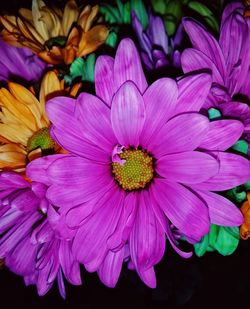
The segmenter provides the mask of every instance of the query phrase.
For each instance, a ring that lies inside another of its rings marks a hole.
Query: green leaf
[[[176,18],[173,16],[168,15],[170,16],[165,16],[164,18],[165,28],[168,35],[170,36],[174,35],[175,31],[176,33],[177,23]]]
[[[161,0],[152,0],[151,3],[155,12],[159,14],[163,14],[162,15],[166,13],[167,3],[167,1]]]
[[[219,30],[219,26],[217,21],[213,15],[212,11],[205,5],[199,2],[195,1],[191,1],[188,3],[188,7],[196,12],[203,17],[208,25],[214,30],[218,32]]]
[[[244,186],[246,190],[246,191],[250,191],[250,181],[249,181],[245,183]]]
[[[208,233],[209,237],[209,244],[211,247],[215,247],[215,245],[217,241],[218,229],[219,227],[217,225],[211,224],[209,234]]]
[[[195,244],[194,243],[194,248],[195,254],[199,257],[203,256],[207,250],[209,245],[209,240],[208,235],[205,235],[199,243]]]
[[[169,15],[174,16],[177,22],[181,19],[183,11],[182,9],[183,5],[182,5],[181,1],[171,0],[168,4],[165,11],[165,14]]]
[[[248,154],[248,143],[244,140],[240,140],[238,141],[231,147],[235,150],[246,155]]]
[[[239,228],[237,227],[224,227],[220,226],[219,229],[217,240],[215,247],[218,252],[224,256],[226,256],[232,254],[236,249],[238,245],[239,241]]]
[[[85,62],[85,80],[90,82],[94,82],[94,75],[95,63],[96,59],[95,54],[90,54],[87,58]]]
[[[130,24],[131,22],[131,6],[130,2],[128,2],[124,4],[123,22],[125,24]]]
[[[131,13],[133,9],[134,10],[144,29],[146,29],[148,25],[148,14],[144,4],[142,0],[131,0]]]
[[[117,43],[117,38],[118,38],[116,33],[113,31],[111,31],[108,36],[105,43],[109,46],[113,48],[115,48]]]
[[[110,24],[117,23],[117,21],[121,21],[120,20],[119,10],[117,8],[107,4],[102,4],[99,9],[101,14],[103,15],[106,22]]]
[[[208,116],[210,120],[218,119],[221,118],[222,115],[221,114],[219,110],[215,108],[210,108],[208,111]]]

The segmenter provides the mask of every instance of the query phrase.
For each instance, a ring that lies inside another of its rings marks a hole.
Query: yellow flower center
[[[130,191],[143,188],[153,179],[154,170],[153,165],[153,158],[146,152],[142,150],[136,149],[127,149],[119,155],[122,160],[126,160],[124,164],[115,162],[112,163],[112,171],[115,178],[121,187],[125,190],[129,190]]]
[[[42,152],[49,153],[54,152],[55,147],[55,143],[51,137],[50,135],[49,128],[42,128],[31,136],[28,141],[26,151],[27,149],[27,153],[29,153],[36,149],[40,148]]]

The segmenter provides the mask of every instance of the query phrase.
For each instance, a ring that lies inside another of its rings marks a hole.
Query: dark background
[[[66,283],[67,299],[63,300],[60,296],[56,284],[45,297],[38,297],[34,286],[25,287],[23,279],[4,268],[0,270],[0,306],[3,308],[7,307],[32,308],[85,308],[85,309],[106,307],[110,309],[117,308],[135,309],[146,308],[187,308],[239,308],[243,306],[249,309],[250,299],[250,240],[241,242],[237,250],[232,256],[224,257],[216,253],[207,253],[202,259],[194,256],[190,259],[186,260],[178,256],[171,247],[167,245],[165,257],[156,267],[157,280],[158,284],[156,289],[149,289],[141,282],[136,273],[128,270],[125,264],[116,288],[112,289],[107,288],[101,283],[96,274],[90,274],[82,270],[83,285],[79,287],[71,286]],[[0,2],[0,13],[13,13],[22,6],[29,7],[31,2],[26,0],[10,0]],[[204,1],[214,11],[220,0]],[[66,1],[46,1],[61,4]],[[214,12],[219,16],[220,12]]]

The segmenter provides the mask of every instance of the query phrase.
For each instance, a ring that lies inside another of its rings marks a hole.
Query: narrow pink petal
[[[244,126],[240,121],[234,120],[220,120],[216,121],[210,122],[209,127],[209,131],[208,133],[203,140],[199,147],[207,150],[211,150],[222,151],[226,150],[234,144],[241,136],[244,130]]]
[[[97,145],[90,142],[82,137],[77,136],[73,135],[69,132],[69,133],[62,129],[58,129],[54,127],[52,127],[51,131],[53,132],[53,136],[54,138],[57,142],[59,144],[70,153],[75,154],[81,157],[89,159],[92,161],[95,161],[101,163],[109,163],[110,161],[110,155],[106,150],[102,149],[101,149],[100,145]]]
[[[55,184],[63,185],[70,180],[70,185],[85,185],[91,181],[98,181],[99,177],[103,177],[106,175],[107,179],[110,179],[110,166],[103,164],[99,164],[83,158],[70,155],[59,158],[52,163],[48,168],[47,173],[54,185]]]
[[[114,81],[114,60],[112,57],[108,56],[104,55],[106,56],[99,56],[96,61],[95,68],[95,85],[96,95],[99,97],[106,103],[110,106],[111,104],[112,98],[115,92]]]
[[[245,183],[250,180],[250,164],[249,160],[248,160],[243,157],[239,155],[228,153],[219,152],[215,152],[212,154],[216,157],[220,164],[220,168],[217,175],[208,180],[203,183],[198,184],[191,186],[199,190],[223,191],[233,188],[237,186]]]
[[[59,256],[59,260],[65,276],[68,281],[72,284],[76,285],[80,285],[81,283],[80,267],[79,263],[75,260],[71,252],[72,242],[70,241],[61,240],[60,243]]]
[[[177,116],[168,121],[159,131],[152,139],[147,148],[157,159],[164,155],[174,153],[193,150],[198,147],[208,132],[209,124],[208,118],[204,116],[197,113],[185,113]]]
[[[219,195],[212,192],[206,191],[197,191],[199,190],[195,191],[204,199],[208,206],[210,219],[211,219],[211,223],[222,226],[238,226],[242,224],[243,222],[243,217],[241,211],[230,201],[222,196]]]
[[[144,125],[145,117],[145,108],[143,99],[140,93],[137,88],[133,82],[128,81],[121,87],[115,95],[112,102],[111,111],[111,121],[115,136],[120,144],[126,147],[132,146],[137,147],[139,143],[140,136]]]
[[[221,48],[216,40],[202,25],[191,18],[184,18],[182,22],[183,25],[186,31],[187,32],[192,43],[194,48],[199,50],[209,57],[216,65],[221,75],[224,77],[225,69],[225,63]]]
[[[122,191],[118,188],[114,188],[105,194],[104,193],[102,197],[98,202],[98,210],[92,216],[88,218],[78,230],[73,243],[72,249],[73,253],[77,260],[84,264],[87,270],[91,272],[97,270],[100,266],[108,251],[107,244],[106,246],[107,240],[116,228],[123,207],[124,197],[124,191]]]
[[[117,227],[113,234],[108,238],[107,244],[108,248],[114,251],[119,249],[124,246],[127,241],[134,224],[138,207],[138,194],[134,192],[130,192],[132,193],[127,194],[125,198],[123,207],[121,215],[119,219],[119,224],[118,222]]]
[[[157,160],[156,170],[159,175],[165,179],[170,182],[177,182],[187,184],[194,184],[203,182],[209,179],[218,173],[219,167],[217,160],[208,154],[196,151],[192,151],[188,152],[184,152],[176,154],[172,154],[164,156]]]
[[[111,152],[114,146],[117,142],[111,126],[110,112],[110,108],[102,101],[97,97],[87,93],[81,93],[78,98],[76,106],[75,115],[81,124],[82,129],[81,134],[86,140],[95,145],[97,145],[102,149],[106,150],[107,152]]]
[[[187,188],[177,183],[169,183],[165,180],[156,179],[152,186],[152,191],[155,199],[166,215],[169,219],[180,231],[182,233],[188,236],[197,240],[197,241],[201,239],[201,237],[208,233],[210,225],[209,219],[209,215],[207,207],[201,199]]]
[[[204,69],[208,69],[212,70],[212,78],[213,82],[220,83],[218,84],[224,85],[224,81],[222,76],[213,60],[208,57],[207,55],[200,51],[196,49],[190,48],[186,48],[183,52],[181,56],[181,63],[184,73],[188,73],[194,71]]]
[[[107,286],[111,288],[115,287],[116,284],[119,278],[122,266],[124,255],[124,248],[122,248],[122,249],[116,252],[108,251],[108,252],[99,269],[98,270],[98,274],[101,281]]]
[[[178,89],[175,81],[169,78],[162,78],[153,83],[144,93],[143,97],[145,104],[145,110],[146,116],[143,130],[141,136],[141,143],[145,148],[155,132],[157,132],[167,121],[174,113],[176,107],[176,103],[178,95]]]
[[[120,43],[117,50],[115,58],[114,67],[114,76],[115,90],[119,89],[122,84],[127,81],[133,81],[136,85],[141,93],[144,93],[147,87],[147,82],[143,71],[139,54],[132,40],[128,38],[124,38]]]
[[[33,181],[35,181],[43,183],[47,185],[51,185],[51,181],[48,176],[47,171],[48,168],[56,159],[64,157],[68,155],[63,155],[57,154],[59,155],[53,155],[42,157],[32,161],[26,168],[26,175]]]
[[[177,106],[175,112],[175,114],[186,112],[199,112],[201,108],[204,104],[210,91],[212,79],[211,75],[206,73],[201,73],[199,74],[194,74],[185,76],[178,81],[179,96],[177,102]]]

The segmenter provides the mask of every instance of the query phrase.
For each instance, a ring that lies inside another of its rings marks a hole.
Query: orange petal
[[[85,33],[82,34],[82,37],[79,44],[79,48],[78,50],[77,57],[82,57],[93,52],[94,51],[101,45],[105,42],[109,32],[107,27],[102,25],[98,25],[93,28],[89,31]]]
[[[64,9],[63,17],[62,22],[62,28],[63,34],[64,36],[68,36],[68,35],[73,23],[77,21],[79,14],[79,10],[75,0],[69,0],[66,5]]]

